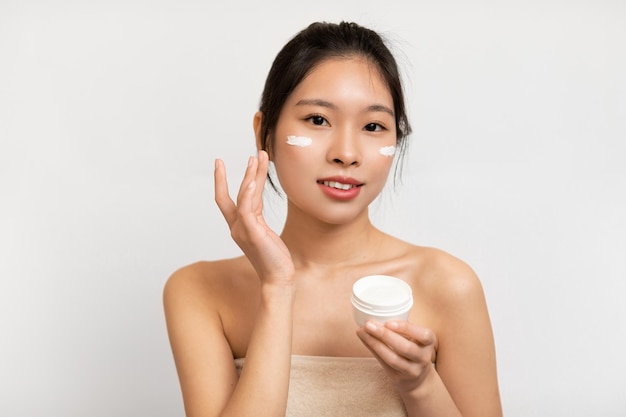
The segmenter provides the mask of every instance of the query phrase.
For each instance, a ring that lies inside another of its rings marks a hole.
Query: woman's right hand
[[[268,170],[268,154],[261,150],[257,157],[251,156],[239,190],[236,203],[231,198],[229,194],[224,163],[218,158],[215,162],[215,200],[229,227],[233,239],[242,250],[252,264],[263,283],[274,284],[287,284],[291,285],[294,273],[294,265],[288,249],[279,236],[268,226],[263,217],[262,210],[262,195]]]

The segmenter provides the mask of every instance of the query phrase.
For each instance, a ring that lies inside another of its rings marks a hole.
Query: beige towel
[[[348,416],[353,417],[406,417],[406,411],[400,398],[391,385],[384,371],[375,358],[360,358],[305,356],[293,355],[286,417],[321,417],[325,416],[338,417]],[[239,374],[244,364],[245,358],[234,360]]]

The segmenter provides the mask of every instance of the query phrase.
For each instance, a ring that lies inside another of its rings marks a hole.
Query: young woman
[[[236,258],[191,264],[175,272],[164,287],[164,303],[169,335],[181,386],[187,416],[433,416],[496,417],[502,415],[497,381],[494,342],[481,284],[472,269],[456,257],[436,249],[412,245],[377,230],[369,220],[368,207],[385,185],[394,157],[400,157],[410,130],[405,111],[403,92],[395,60],[378,33],[352,23],[314,23],[296,35],[278,54],[267,78],[259,110],[253,120],[259,156],[250,158],[235,202],[229,195],[224,164],[218,159],[215,165],[215,199],[243,255]],[[350,298],[353,283],[362,276],[379,274],[399,277],[413,288],[414,305],[407,321],[369,322],[358,328],[353,319]],[[288,205],[284,228],[279,236],[264,222],[261,198],[271,160]]]

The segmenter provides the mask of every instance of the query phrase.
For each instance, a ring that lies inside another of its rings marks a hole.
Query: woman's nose
[[[361,154],[358,139],[358,135],[357,133],[345,131],[338,132],[332,139],[327,156],[328,161],[345,166],[359,166],[361,163]]]

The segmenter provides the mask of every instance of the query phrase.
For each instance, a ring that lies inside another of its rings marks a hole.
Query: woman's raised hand
[[[262,212],[262,194],[268,170],[268,154],[264,151],[259,151],[258,157],[250,156],[247,167],[239,190],[236,203],[231,198],[229,194],[224,163],[218,159],[215,163],[215,200],[229,227],[233,239],[242,250],[254,267],[262,282],[273,284],[291,284],[294,273],[294,268],[290,253],[282,240],[265,222]]]

